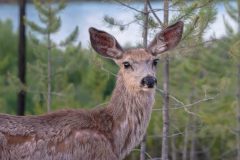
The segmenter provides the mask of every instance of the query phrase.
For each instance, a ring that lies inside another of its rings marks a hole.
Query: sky
[[[110,16],[114,18],[118,21],[121,21],[125,23],[128,23],[134,20],[134,16],[138,13],[137,12],[116,3],[90,2],[70,2],[67,6],[60,14],[62,21],[62,26],[58,33],[53,36],[53,40],[56,42],[59,42],[65,38],[72,32],[77,25],[80,30],[78,39],[81,43],[84,48],[89,48],[89,38],[88,27],[94,27],[108,32],[115,36],[116,38],[122,46],[127,45],[134,45],[142,43],[142,32],[141,34],[142,26],[139,24],[133,24],[128,27],[123,31],[121,31],[116,27],[109,27],[103,20],[106,15]],[[237,26],[227,15],[223,4],[221,3],[216,6],[218,13],[215,22],[209,26],[204,36],[206,40],[212,37],[219,38],[225,35],[225,29],[223,21],[223,15],[236,30]],[[11,19],[13,22],[13,27],[15,31],[17,31],[18,23],[18,6],[13,4],[0,4],[0,19],[2,20]],[[28,3],[27,8],[27,18],[35,22],[40,23],[38,18],[38,14],[33,5]],[[134,3],[130,6],[132,6],[140,10],[144,7],[142,3]],[[162,8],[162,3],[158,2],[153,2],[153,8]],[[152,39],[156,31],[154,33],[150,34],[149,41]],[[157,13],[160,18],[163,16],[161,12]],[[169,17],[173,16],[173,12]]]

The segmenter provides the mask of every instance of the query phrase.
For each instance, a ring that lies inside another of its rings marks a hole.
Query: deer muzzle
[[[155,77],[151,76],[148,76],[144,77],[141,81],[141,85],[144,87],[150,88],[154,88],[154,87],[157,83],[157,79]]]

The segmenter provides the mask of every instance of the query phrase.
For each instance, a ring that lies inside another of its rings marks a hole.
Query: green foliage
[[[104,23],[105,21],[108,25],[109,23],[109,27],[116,26],[118,26],[120,31],[123,31],[126,27],[127,26],[122,23],[124,22],[117,21],[112,17],[111,17],[107,15],[105,15],[104,18]]]
[[[228,15],[235,23],[238,23],[238,11],[237,7],[234,6],[229,3],[225,2],[224,5]],[[224,18],[224,22],[228,32],[231,33],[233,32],[233,28],[231,26],[225,19],[225,17],[222,18]]]
[[[0,21],[0,49],[0,55],[1,59],[0,68],[0,110],[3,112],[10,113],[14,113],[15,107],[17,103],[16,102],[16,90],[10,85],[9,81],[12,76],[16,74],[17,68],[17,57],[15,56],[17,52],[17,35],[11,31],[14,29],[10,20],[6,20],[8,21]],[[6,107],[8,106],[13,106],[11,107]]]
[[[40,99],[41,96],[41,101],[38,102],[43,105],[42,100],[46,100],[47,107],[49,112],[52,104],[52,96],[58,95],[58,91],[57,93],[54,92],[58,89],[59,91],[72,92],[72,88],[73,88],[72,84],[65,84],[65,88],[57,86],[60,85],[54,82],[54,78],[58,77],[58,73],[64,72],[64,67],[58,67],[58,64],[62,62],[61,58],[59,54],[61,54],[60,50],[55,47],[59,46],[51,40],[51,36],[55,33],[58,32],[61,26],[61,19],[57,16],[66,6],[64,1],[60,1],[60,2],[53,6],[51,0],[49,0],[45,3],[43,3],[39,0],[34,0],[33,2],[36,8],[39,13],[39,18],[42,23],[44,27],[39,25],[34,22],[25,19],[26,24],[35,32],[43,36],[44,42],[41,42],[30,33],[30,37],[36,49],[34,50],[36,58],[36,62],[29,65],[33,72],[40,74],[34,78],[39,82],[28,86],[28,88],[34,88],[34,92],[38,91],[40,95],[37,95],[36,99]],[[72,44],[77,38],[79,31],[77,26],[70,35],[58,45],[65,47]],[[75,47],[77,53],[80,47]],[[65,82],[59,82],[60,84]],[[55,67],[57,68],[55,71]]]
[[[79,33],[79,29],[77,26],[72,32],[65,40],[60,43],[61,46],[66,46],[74,42],[74,40],[75,42]]]
[[[53,72],[53,78],[52,82],[53,88],[53,93],[52,106],[53,110],[61,108],[75,108],[92,107],[105,101],[108,100],[114,85],[115,77],[101,70],[99,66],[96,66],[95,61],[99,59],[92,51],[79,48],[68,44],[64,50],[55,48],[52,52],[52,59],[54,67]],[[17,35],[13,33],[12,24],[10,21],[2,22],[0,20],[0,44],[1,42],[0,53],[1,60],[0,67],[0,111],[4,113],[10,113],[14,114],[15,110],[17,92],[21,86],[16,75],[17,65],[17,59],[16,55],[17,51]],[[38,45],[31,40],[36,38],[32,35],[28,35],[32,37],[28,40],[27,56],[27,80],[28,84],[25,88],[27,92],[27,114],[41,114],[46,112],[46,78],[47,80],[46,72],[47,64],[45,63],[47,59],[46,55],[47,49],[43,43],[42,45],[42,40],[38,40]],[[112,68],[112,72],[116,73],[117,67],[111,62],[100,61],[102,66],[108,68]]]
[[[233,60],[236,64],[240,63],[240,49],[239,51],[240,40],[239,35],[240,35],[239,31],[237,32],[235,32],[232,26],[226,21],[225,17],[223,17],[225,26],[226,28],[227,34],[229,37],[230,38],[229,41],[231,41],[232,45],[230,46],[229,53],[233,59]],[[229,3],[225,2],[225,8],[227,12],[229,17],[239,26],[240,26],[239,18],[238,15],[240,11],[238,11],[238,8],[233,5],[232,5]],[[240,3],[239,1],[238,3]]]
[[[216,14],[217,13],[212,1],[206,0],[202,0],[198,1],[189,2],[185,1],[180,1],[176,2],[176,8],[181,12],[174,16],[173,21],[177,21],[179,19],[183,19],[185,23],[185,32],[183,38],[184,39],[189,39],[188,43],[192,43],[194,39],[199,42],[199,40],[203,41],[202,40],[203,35],[209,24],[213,22],[215,20]]]
[[[187,5],[187,9],[181,13],[180,17],[184,17],[187,24],[185,28],[185,38],[179,49],[173,52],[175,56],[171,56],[170,77],[170,101],[171,137],[175,136],[178,159],[180,159],[183,151],[185,128],[194,122],[196,128],[195,137],[197,144],[197,151],[201,153],[198,158],[205,155],[207,149],[212,160],[225,159],[234,159],[235,155],[235,145],[236,141],[233,132],[236,125],[235,111],[236,101],[235,95],[236,91],[236,69],[235,64],[239,62],[239,35],[233,32],[220,40],[210,43],[198,43],[203,41],[202,36],[209,23],[213,21],[216,13],[213,6],[196,9],[192,8],[204,4],[208,1],[196,1],[190,4],[183,0],[176,0],[172,2],[180,9]],[[79,31],[77,27],[66,39],[62,41],[61,46],[55,44],[51,51],[52,65],[54,66],[52,70],[52,109],[55,110],[63,108],[91,108],[104,103],[108,102],[115,83],[115,75],[118,69],[112,61],[103,60],[90,49],[84,49],[78,46],[74,46],[74,42]],[[0,22],[0,55],[1,59],[0,68],[0,111],[4,113],[10,113],[14,114],[16,103],[16,95],[20,87],[24,87],[27,92],[27,114],[41,114],[46,112],[46,104],[47,58],[46,54],[48,51],[46,38],[38,38],[33,34],[28,34],[27,63],[27,86],[22,86],[16,77],[17,63],[17,34],[13,32],[11,21]],[[159,109],[153,111],[151,120],[148,129],[147,152],[153,157],[160,157],[161,140],[162,120],[161,114],[162,98],[162,93],[158,90],[156,93],[156,99],[154,109]],[[42,26],[26,21],[32,28],[35,31],[46,37],[48,30],[55,34],[56,28],[60,29],[60,18],[55,15],[65,7],[64,3],[55,6],[51,16],[46,16],[50,13],[45,9],[49,6],[36,1],[35,2],[40,14],[39,17],[43,25]],[[159,65],[158,82],[158,89],[162,88],[163,65]],[[213,100],[209,100],[183,108],[187,105],[212,96]],[[129,158],[134,159],[138,159],[139,153],[135,151]],[[58,22],[53,25],[47,25],[50,17]],[[46,29],[50,26],[54,26],[53,29]],[[184,16],[188,12],[194,11],[194,14],[190,13]],[[175,15],[174,22],[179,15]],[[191,112],[197,114],[192,116]],[[141,15],[138,20],[142,20]],[[190,144],[187,149],[190,150]],[[193,132],[188,136],[191,137]]]
[[[232,46],[230,48],[229,53],[233,58],[233,60],[239,62],[240,56],[240,52],[239,48],[240,44],[240,39],[236,40],[238,41],[233,42]]]
[[[0,37],[0,41],[5,43],[1,43],[0,51],[1,59],[0,68],[0,72],[2,76],[7,74],[7,72],[11,72],[16,71],[16,67],[13,65],[17,63],[17,57],[13,55],[17,52],[17,45],[11,45],[17,43],[17,35],[12,32],[13,27],[11,22],[12,21],[8,20],[4,22],[1,22],[0,20],[0,33],[1,31]]]

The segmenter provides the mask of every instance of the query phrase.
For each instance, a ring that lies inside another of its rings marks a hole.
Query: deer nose
[[[156,83],[157,85],[157,79],[155,77],[151,76],[148,76],[144,77],[141,81],[141,85],[143,86],[147,86],[149,88],[153,88]]]

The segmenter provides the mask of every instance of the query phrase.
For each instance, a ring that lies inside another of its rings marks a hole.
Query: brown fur
[[[103,31],[100,31],[93,28],[89,30],[91,35],[90,39],[94,49],[102,55],[106,57],[114,59],[116,63],[121,67],[117,76],[117,82],[111,99],[108,105],[102,108],[97,108],[90,110],[64,110],[38,116],[27,116],[23,117],[0,114],[0,159],[3,160],[78,160],[122,160],[135,147],[140,143],[146,131],[150,119],[154,98],[155,90],[141,85],[141,81],[144,77],[149,76],[155,77],[156,72],[156,68],[153,64],[154,59],[156,59],[155,53],[150,53],[156,51],[159,52],[166,49],[167,46],[172,46],[177,45],[181,37],[176,36],[182,31],[182,23],[178,23],[168,29],[170,33],[166,32],[158,35],[151,44],[153,48],[149,48],[150,52],[143,49],[135,49],[124,52],[114,37]],[[123,66],[126,61],[131,63],[131,68],[127,69]],[[170,41],[165,41],[163,36],[158,40],[159,35],[166,35],[166,39]]]
[[[87,160],[107,160],[122,159],[138,144],[139,144],[145,132],[150,116],[152,106],[154,99],[154,91],[131,93],[125,87],[120,74],[111,100],[108,106],[91,110],[65,110],[40,116],[28,116],[22,117],[6,115],[0,115],[0,159],[60,159],[64,159],[73,160],[78,159]]]
[[[18,136],[8,135],[6,134],[5,136],[8,144],[13,145],[20,145],[31,140],[33,138],[30,136]]]

